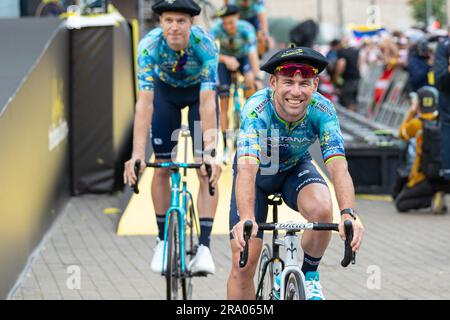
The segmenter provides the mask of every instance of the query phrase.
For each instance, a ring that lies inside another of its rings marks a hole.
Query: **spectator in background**
[[[409,210],[432,207],[433,213],[442,213],[445,209],[443,201],[443,193],[439,191],[438,185],[434,182],[436,177],[428,176],[427,171],[423,169],[429,167],[424,161],[433,161],[437,159],[430,159],[430,155],[424,152],[426,145],[428,150],[432,149],[428,144],[432,144],[434,140],[424,134],[425,130],[433,125],[437,129],[437,121],[438,115],[437,106],[439,93],[434,87],[428,86],[418,89],[418,103],[413,103],[404,120],[399,129],[399,137],[406,141],[416,138],[416,152],[413,164],[410,170],[406,184],[402,187],[401,191],[398,195],[394,195],[396,207],[399,212],[405,212]],[[435,152],[428,152],[434,154],[434,156],[440,156]],[[425,141],[427,137],[429,140]],[[433,148],[438,151],[439,149]]]
[[[387,70],[390,70],[398,66],[399,58],[399,51],[396,45],[392,39],[390,38],[386,38],[381,42],[380,46],[380,50],[381,58],[383,61],[385,65]]]
[[[436,81],[436,85],[440,92],[439,107],[441,125],[442,147],[443,174],[445,179],[450,179],[450,40],[448,37],[439,44],[436,50],[434,70]]]
[[[360,77],[359,65],[360,63],[359,54],[359,50],[356,48],[348,45],[348,39],[344,39],[342,42],[343,47],[337,51],[337,59],[335,71],[333,77],[333,82],[339,87],[340,91],[339,98],[342,105],[352,111],[357,111],[357,96]]]
[[[429,48],[427,39],[423,38],[414,45],[411,48],[407,66],[407,70],[409,74],[409,90],[416,92],[420,88],[427,85],[434,86],[434,77],[430,73],[432,72],[433,56],[432,52]]]
[[[336,39],[335,39],[330,42],[330,48],[327,54],[326,55],[327,61],[328,59],[329,64],[333,64],[337,61],[338,57],[338,51],[341,47],[341,43],[340,40]]]
[[[360,63],[360,74],[363,79],[365,77],[369,74],[371,66],[383,63],[381,57],[381,52],[379,47],[377,43],[379,41],[377,37],[372,37],[374,38],[369,38],[365,39],[359,53]]]
[[[408,63],[409,49],[408,39],[406,37],[402,36],[401,35],[398,39],[397,44],[399,55],[399,65],[403,66],[401,67],[406,67]]]

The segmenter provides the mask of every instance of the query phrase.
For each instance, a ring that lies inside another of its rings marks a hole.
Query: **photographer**
[[[416,140],[416,148],[415,157],[406,182],[401,191],[395,198],[395,203],[396,207],[399,212],[405,212],[409,210],[425,208],[431,207],[434,213],[443,213],[445,210],[445,205],[443,201],[443,193],[436,182],[439,169],[435,170],[429,170],[430,166],[440,162],[440,135],[438,123],[438,115],[437,106],[439,94],[435,87],[425,86],[418,90],[418,103],[413,103],[404,120],[399,129],[399,137],[405,141]]]

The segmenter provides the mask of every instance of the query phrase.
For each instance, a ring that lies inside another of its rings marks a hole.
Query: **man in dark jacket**
[[[444,173],[444,177],[448,180],[450,180],[450,65],[450,38],[447,38],[438,45],[435,58],[434,70],[436,81],[436,85],[440,92],[439,109],[441,125],[442,141],[442,162]]]

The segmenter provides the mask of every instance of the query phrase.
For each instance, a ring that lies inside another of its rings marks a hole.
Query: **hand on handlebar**
[[[209,182],[212,188],[216,188],[218,181],[222,171],[221,166],[215,163],[211,163],[210,166],[211,170],[209,175],[206,167],[204,163],[200,169],[200,171],[202,176],[209,176]]]
[[[364,232],[364,228],[361,223],[359,219],[355,220],[352,218],[347,218],[343,214],[342,219],[342,220],[339,224],[339,234],[342,240],[345,241],[346,239],[344,224],[345,220],[349,220],[352,222],[353,228],[353,238],[350,245],[351,245],[352,249],[353,252],[358,253],[362,242]]]
[[[244,238],[244,226],[246,221],[252,221],[253,223],[251,235],[251,238],[257,237],[256,236],[258,230],[258,226],[255,221],[256,220],[242,220],[236,224],[231,231],[234,240],[240,252],[244,251],[244,248],[246,244],[246,242]]]
[[[146,166],[145,165],[145,161],[142,159],[138,157],[132,157],[131,159],[126,162],[125,161],[124,168],[123,178],[124,180],[124,184],[128,184],[130,187],[136,184],[138,178],[135,172],[135,162],[140,159],[140,169],[139,174],[142,174]]]

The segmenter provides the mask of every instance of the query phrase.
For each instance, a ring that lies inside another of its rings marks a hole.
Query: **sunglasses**
[[[305,64],[287,64],[285,65],[279,66],[275,69],[275,73],[282,76],[293,77],[298,73],[304,78],[307,79],[315,77],[318,73],[318,70],[315,68]]]
[[[175,64],[172,68],[172,72],[174,72],[174,73],[182,70],[187,61],[187,56],[184,50],[181,50],[179,57]]]

